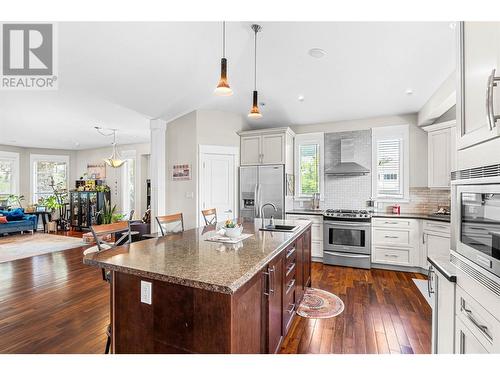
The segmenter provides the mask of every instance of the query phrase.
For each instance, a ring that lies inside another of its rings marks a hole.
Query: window
[[[409,174],[408,149],[408,125],[377,128],[372,129],[373,143],[373,169],[375,172],[373,175],[373,188],[375,199],[380,200],[403,200],[408,198],[408,178]]]
[[[36,203],[52,195],[53,195],[54,189],[68,189],[68,176],[69,156],[54,155],[37,155],[33,154],[30,156],[32,172],[31,174],[32,180],[32,202]]]
[[[6,152],[0,151],[0,196],[7,196],[11,194],[19,194],[19,154],[12,152]]]
[[[295,141],[295,190],[295,196],[299,198],[309,198],[315,193],[322,193],[323,181],[323,153],[324,137],[323,133],[312,133],[308,134],[300,134],[296,136]]]

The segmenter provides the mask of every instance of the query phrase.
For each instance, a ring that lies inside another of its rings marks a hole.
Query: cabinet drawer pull
[[[288,296],[288,293],[292,290],[295,285],[296,281],[295,278],[291,280],[287,286],[286,293]]]
[[[286,256],[287,260],[296,250],[295,246],[287,252]]]
[[[295,303],[293,303],[289,305],[290,307],[290,309],[285,311],[287,311],[287,313],[292,314],[294,312],[295,308]]]
[[[485,325],[479,323],[476,319],[472,313],[473,312],[465,307],[465,302],[462,298],[461,303],[461,310],[464,311],[467,317],[479,330],[485,334],[490,341],[493,341],[493,338],[489,332],[488,327]]]
[[[268,273],[270,281],[269,288],[269,293],[275,294],[275,268],[274,264],[272,268],[269,268]],[[272,273],[272,278],[271,276]]]
[[[487,97],[486,104],[488,124],[491,131],[496,126],[496,122],[500,119],[500,116],[494,114],[494,87],[497,87],[497,82],[500,81],[500,77],[495,76],[496,70],[493,68],[492,72],[488,78],[487,87]]]
[[[265,296],[269,296],[269,282],[270,284],[269,277],[269,272],[262,272],[262,273],[264,277],[264,284],[263,293]]]
[[[393,222],[389,221],[385,221],[384,224],[396,225],[399,223],[397,222],[391,221]]]
[[[449,229],[449,227],[441,225],[431,224],[427,224],[428,227],[434,228]]]
[[[294,262],[292,263],[288,266],[286,273],[286,276],[290,275],[291,272],[295,269],[296,265],[296,263]]]
[[[400,237],[396,236],[385,235],[385,238],[396,239]]]
[[[385,257],[396,258],[399,256],[395,254],[384,254]]]

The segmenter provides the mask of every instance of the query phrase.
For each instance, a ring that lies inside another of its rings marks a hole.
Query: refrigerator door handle
[[[260,218],[261,197],[261,184],[257,184],[257,188],[256,203],[256,217],[259,218]]]
[[[259,192],[258,184],[255,184],[254,193],[254,208],[255,216],[257,219],[259,215],[258,196],[258,190]]]

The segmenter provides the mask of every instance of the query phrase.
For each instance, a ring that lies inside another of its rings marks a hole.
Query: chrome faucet
[[[273,203],[266,203],[262,205],[261,204],[260,211],[260,215],[262,222],[262,228],[265,228],[264,221],[265,221],[264,214],[264,207],[268,206],[272,206],[273,207],[275,212],[277,212],[278,211],[276,207]],[[273,225],[273,218],[271,215],[270,224],[268,225]]]

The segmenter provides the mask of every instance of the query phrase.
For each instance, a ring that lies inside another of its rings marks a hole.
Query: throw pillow
[[[8,223],[7,218],[4,216],[0,216],[0,224],[4,224]]]
[[[21,209],[21,208],[17,208],[13,210],[8,212],[6,216],[8,221],[18,221],[23,220],[24,216],[24,210]]]

